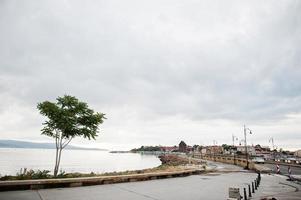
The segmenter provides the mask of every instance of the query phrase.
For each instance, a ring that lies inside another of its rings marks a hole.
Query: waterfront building
[[[183,152],[186,153],[187,151],[187,144],[183,141],[182,140],[179,144],[179,152]]]

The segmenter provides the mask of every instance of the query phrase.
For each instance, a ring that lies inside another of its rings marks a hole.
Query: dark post
[[[248,189],[249,197],[252,197],[251,192],[251,188],[249,183],[248,185]]]
[[[244,200],[247,200],[246,188],[244,188]]]
[[[249,169],[248,153],[247,148],[246,133],[246,128],[244,124],[244,137],[245,141],[244,139],[245,147],[246,161],[246,165],[245,169]]]
[[[254,183],[252,181],[252,193],[255,193],[254,188]]]

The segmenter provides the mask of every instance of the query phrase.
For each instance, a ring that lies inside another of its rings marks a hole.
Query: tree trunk
[[[56,158],[54,172],[54,176],[56,177],[58,173],[59,169],[59,167],[61,159],[61,154],[63,149],[70,143],[73,138],[74,137],[72,137],[68,139],[66,139],[63,143],[63,138],[62,134],[57,133],[56,142]]]
[[[58,173],[60,163],[61,157],[62,148],[60,148],[58,154],[58,158],[57,167],[57,171]]]
[[[59,150],[60,149],[56,148],[56,157],[55,161],[54,174],[55,178],[56,177],[58,172],[58,156]]]
[[[60,161],[62,148],[62,134],[61,134],[57,132],[56,135],[56,157],[55,164],[54,173],[54,177],[56,177],[58,173]]]

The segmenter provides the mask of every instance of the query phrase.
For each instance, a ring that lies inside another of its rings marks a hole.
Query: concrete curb
[[[97,185],[118,183],[129,182],[143,181],[150,180],[187,176],[195,174],[200,174],[205,172],[205,170],[195,169],[191,170],[187,170],[172,172],[159,172],[155,173],[133,174],[129,175],[109,176],[88,177],[78,178],[73,178],[51,179],[45,179],[27,180],[5,181],[0,181],[0,191],[26,190],[40,189],[51,188],[72,187],[85,186]]]
[[[254,169],[256,172],[265,173],[272,173],[272,170],[269,168],[256,164],[254,164]]]

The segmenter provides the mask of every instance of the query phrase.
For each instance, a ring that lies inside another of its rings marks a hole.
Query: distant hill
[[[14,140],[0,140],[0,148],[25,148],[42,149],[55,149],[55,144],[53,143],[41,143],[29,142]],[[93,150],[106,151],[106,149],[92,148],[86,148],[70,145],[69,144],[66,148],[66,149],[81,150]]]

